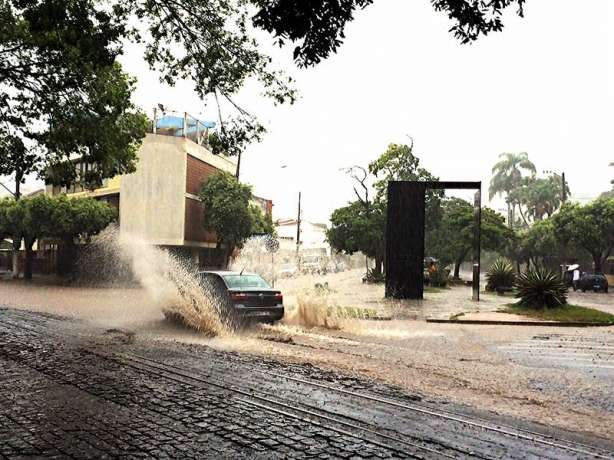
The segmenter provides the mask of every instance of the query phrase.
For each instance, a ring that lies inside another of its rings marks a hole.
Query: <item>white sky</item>
[[[337,53],[314,68],[298,70],[291,62],[291,47],[273,51],[281,66],[296,78],[301,99],[292,106],[275,106],[248,85],[238,99],[244,108],[258,115],[270,131],[262,143],[250,146],[242,156],[241,180],[253,185],[255,194],[274,201],[274,218],[296,217],[298,191],[302,192],[303,219],[325,223],[333,210],[353,199],[353,182],[340,168],[367,164],[381,155],[390,143],[409,143],[408,134],[414,139],[414,154],[420,158],[420,165],[444,181],[482,181],[485,202],[492,169],[500,153],[526,151],[540,173],[544,170],[565,172],[572,198],[584,202],[611,188],[610,180],[614,178],[612,136],[614,125],[614,5],[612,0],[528,0],[524,19],[517,18],[513,7],[504,16],[504,32],[482,37],[471,46],[461,45],[447,30],[452,26],[444,14],[435,12],[428,0],[378,0],[361,12],[346,29],[346,40]],[[206,106],[185,83],[173,88],[160,84],[136,53],[128,52],[123,60],[125,70],[140,80],[133,100],[147,111],[161,103],[172,109],[215,121],[216,113],[211,102]],[[263,34],[259,40],[268,48],[273,38]],[[469,200],[474,192],[464,191],[456,194]],[[495,209],[504,208],[502,199],[490,204]]]

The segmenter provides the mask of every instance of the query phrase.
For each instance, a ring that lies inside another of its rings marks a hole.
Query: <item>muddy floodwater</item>
[[[420,393],[425,397],[459,403],[577,432],[613,439],[614,413],[614,327],[585,328],[444,324],[427,323],[425,318],[445,318],[458,313],[495,311],[501,304],[512,302],[512,298],[483,294],[479,302],[471,302],[471,289],[465,285],[426,294],[423,301],[393,301],[383,299],[384,286],[362,284],[363,268],[323,276],[280,279],[274,285],[283,291],[287,316],[274,326],[258,325],[243,331],[222,331],[214,337],[168,324],[162,312],[169,297],[149,288],[97,288],[54,286],[39,282],[32,283],[0,281],[0,306],[55,314],[84,320],[94,325],[133,332],[140,341],[179,341],[205,345],[220,350],[231,350],[337,370],[390,383]],[[614,294],[572,293],[570,303],[594,307],[613,312]],[[357,308],[366,309],[373,319],[355,319]]]

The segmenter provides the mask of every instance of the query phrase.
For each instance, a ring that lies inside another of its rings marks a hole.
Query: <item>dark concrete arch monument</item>
[[[425,190],[430,189],[477,189],[474,202],[476,224],[473,242],[473,300],[479,300],[480,251],[481,227],[481,182],[404,181],[389,181],[388,186],[388,193],[386,239],[386,274],[385,297],[390,297],[402,299],[423,299],[423,271],[425,227]]]

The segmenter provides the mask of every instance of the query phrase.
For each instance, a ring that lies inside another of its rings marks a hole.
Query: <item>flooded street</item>
[[[614,421],[614,327],[586,328],[444,324],[426,323],[425,318],[444,318],[463,312],[494,311],[502,304],[511,302],[512,298],[483,294],[479,303],[471,301],[471,289],[464,285],[437,292],[426,292],[424,301],[396,301],[383,299],[383,286],[362,284],[361,269],[318,277],[278,280],[275,286],[283,291],[286,317],[274,326],[258,325],[246,331],[224,333],[214,338],[169,324],[161,313],[165,296],[154,295],[146,288],[81,288],[7,282],[0,283],[0,306],[54,314],[82,320],[93,326],[130,332],[137,340],[145,342],[201,344],[223,352],[230,351],[335,371],[400,387],[435,401],[446,401],[567,430],[612,440]],[[570,303],[595,305],[607,311],[612,309],[611,294],[570,293]],[[376,311],[377,321],[347,318],[347,308],[364,308]],[[307,324],[298,307],[302,303],[304,309],[318,311]],[[324,317],[328,317],[325,324],[316,325]],[[343,313],[335,318],[336,309]]]

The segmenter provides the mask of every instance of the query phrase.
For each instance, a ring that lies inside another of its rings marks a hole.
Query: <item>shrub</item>
[[[385,274],[377,271],[374,269],[368,269],[366,274],[363,278],[363,283],[372,284],[377,284],[385,282]]]
[[[536,309],[553,308],[563,306],[567,304],[567,289],[561,278],[548,269],[542,268],[538,268],[529,270],[519,276],[516,284],[518,291],[516,297],[520,299],[517,304],[524,307]]]
[[[429,277],[430,285],[436,287],[446,287],[448,282],[449,274],[449,270],[443,269],[435,269],[429,273]]]
[[[499,288],[510,288],[514,286],[516,279],[515,271],[513,265],[508,259],[501,258],[494,261],[487,270],[486,275],[487,282],[486,287],[486,291],[495,291]]]

